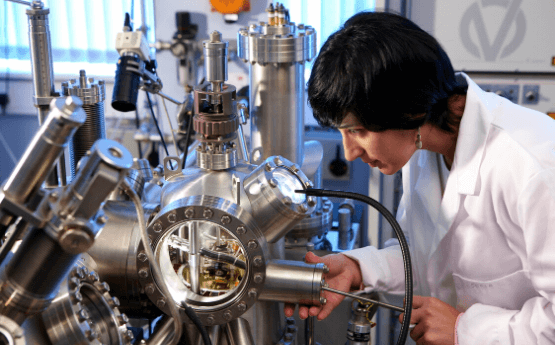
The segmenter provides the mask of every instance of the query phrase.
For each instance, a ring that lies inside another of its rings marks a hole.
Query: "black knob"
[[[337,145],[336,151],[336,155],[335,159],[330,162],[329,168],[331,173],[335,176],[340,177],[345,175],[348,171],[348,167],[346,161],[341,158],[340,153],[340,145]]]

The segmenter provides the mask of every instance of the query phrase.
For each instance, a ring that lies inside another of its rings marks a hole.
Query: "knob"
[[[336,155],[335,159],[330,162],[329,168],[331,172],[334,176],[340,177],[345,175],[348,171],[348,167],[346,161],[341,158],[340,153],[340,145],[337,145],[336,150]]]

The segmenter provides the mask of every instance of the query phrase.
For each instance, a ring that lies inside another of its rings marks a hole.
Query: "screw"
[[[145,292],[150,295],[154,293],[155,289],[153,284],[148,284],[145,288]]]
[[[79,287],[80,285],[80,280],[76,277],[72,277],[69,282],[70,282],[70,286],[73,288],[75,287]]]
[[[161,298],[159,299],[158,299],[156,304],[160,309],[164,308],[164,307],[166,303],[165,299]]]
[[[258,267],[262,266],[263,262],[263,260],[261,256],[256,256],[253,261],[254,265],[254,266]]]
[[[85,278],[89,273],[88,269],[85,267],[81,267],[80,270],[79,277],[83,279],[85,279]]]
[[[141,269],[138,274],[139,274],[139,277],[145,279],[147,278],[149,274],[148,273],[147,269]]]
[[[126,330],[125,332],[124,330],[124,335],[126,339],[131,341],[132,340],[134,339],[134,336],[132,331],[130,330]]]
[[[297,210],[302,213],[306,213],[308,210],[308,208],[306,204],[304,203],[297,205]]]
[[[253,288],[249,290],[248,295],[250,297],[254,299],[257,298],[257,293],[258,295],[257,289]]]
[[[278,166],[283,164],[283,161],[282,161],[280,156],[276,156],[278,157],[275,157],[273,161],[274,161],[274,163]]]
[[[263,281],[263,275],[260,273],[258,273],[254,275],[254,282],[258,284],[262,283]]]
[[[270,163],[266,163],[265,168],[267,171],[271,171],[272,169],[272,167]]]
[[[215,30],[210,34],[210,42],[213,43],[221,42],[221,33]]]
[[[252,250],[256,249],[257,247],[258,249],[258,243],[254,240],[252,240],[248,242],[248,248]]]
[[[80,302],[84,299],[83,298],[82,294],[78,291],[76,291],[72,296],[74,300],[74,302]]]
[[[140,252],[138,255],[138,259],[142,262],[144,262],[148,260],[147,254],[144,252]]]
[[[156,233],[158,233],[162,231],[162,227],[161,223],[158,222],[154,224],[153,229]]]
[[[81,309],[79,312],[79,320],[81,321],[85,321],[89,319],[91,317],[86,309]]]
[[[272,178],[268,181],[270,186],[274,188],[277,187],[278,183],[278,181],[274,178]]]
[[[283,202],[284,204],[289,206],[290,205],[292,204],[292,199],[289,197],[284,197]]]
[[[128,323],[129,321],[129,319],[126,314],[122,313],[119,317],[119,319],[120,325],[124,325]]]
[[[215,320],[215,318],[211,315],[209,316],[208,316],[206,320],[207,324],[212,325],[210,324],[214,324]]]
[[[240,235],[242,235],[246,233],[246,228],[243,226],[239,226],[236,231],[238,231],[236,232]]]
[[[231,217],[227,215],[223,215],[225,216],[222,216],[221,220],[222,224],[229,224],[231,221]]]
[[[103,293],[109,292],[110,290],[109,284],[105,282],[101,282],[103,283],[99,284],[99,290]]]
[[[239,304],[237,307],[239,311],[240,312],[242,313],[246,311],[247,307],[246,301],[245,303],[244,301],[240,303]]]
[[[89,274],[89,279],[93,281],[94,282],[98,281],[99,279],[98,273],[94,272],[96,271],[91,271]]]
[[[168,222],[173,223],[175,223],[177,218],[176,214],[175,213],[171,213],[167,216]]]
[[[189,208],[185,210],[185,218],[187,218],[188,219],[193,217],[194,215],[194,210],[191,208]]]
[[[231,311],[227,310],[228,311],[224,312],[223,316],[225,320],[230,321],[232,317],[232,315]]]
[[[311,188],[313,185],[314,184],[310,181],[306,181],[305,184],[306,187]]]
[[[310,196],[307,200],[308,206],[313,207],[316,205],[316,201],[315,198],[311,197]]]
[[[120,302],[118,298],[114,296],[109,300],[110,305],[113,307],[118,307],[120,306]]]
[[[203,217],[207,219],[208,219],[212,218],[214,214],[212,210],[209,209],[205,209],[203,212]]]

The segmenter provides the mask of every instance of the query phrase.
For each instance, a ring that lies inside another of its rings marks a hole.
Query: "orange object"
[[[212,7],[212,11],[216,11],[225,14],[235,14],[246,11],[250,10],[250,0],[210,0]]]
[[[547,115],[554,119],[555,119],[555,112],[547,112]]]

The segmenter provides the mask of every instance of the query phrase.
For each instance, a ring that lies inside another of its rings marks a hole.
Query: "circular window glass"
[[[273,178],[277,180],[279,189],[282,194],[287,197],[291,198],[292,202],[296,204],[302,204],[306,199],[306,194],[296,193],[295,190],[303,190],[303,185],[300,179],[287,169],[282,167],[279,167],[273,171]]]

